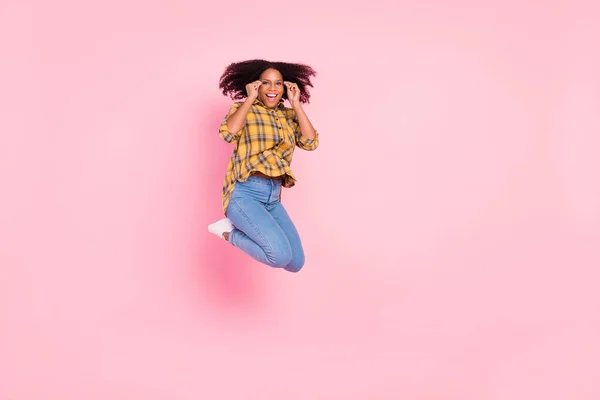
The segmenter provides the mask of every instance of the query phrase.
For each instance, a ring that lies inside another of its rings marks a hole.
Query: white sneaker
[[[224,240],[223,233],[228,232],[230,232],[235,228],[231,221],[227,218],[225,218],[209,225],[208,226],[208,230],[209,232],[214,234]]]

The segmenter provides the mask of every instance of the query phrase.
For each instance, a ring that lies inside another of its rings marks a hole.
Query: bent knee
[[[284,267],[286,271],[295,273],[300,271],[303,267],[305,263],[304,255],[300,257],[296,257],[292,259],[289,264]]]
[[[285,268],[292,260],[292,253],[290,249],[283,248],[278,250],[267,257],[269,266],[276,268]]]
[[[293,264],[289,264],[283,268],[289,272],[295,273],[299,272],[302,268],[304,264],[295,264],[291,263]]]

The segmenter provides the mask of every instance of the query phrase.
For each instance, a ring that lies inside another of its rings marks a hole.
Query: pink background
[[[0,179],[0,400],[375,399],[600,399],[600,117],[600,11],[593,1],[477,2],[462,0],[413,2],[372,0],[351,5],[346,1],[223,2],[118,0],[3,3],[1,30]],[[319,72],[307,111],[322,138],[316,153],[296,152],[293,167],[299,181],[283,198],[304,239],[308,263],[298,275],[261,266],[207,232],[206,225],[220,217],[220,189],[231,147],[218,137],[217,129],[231,102],[218,92],[218,78],[228,63],[256,57],[309,63]]]

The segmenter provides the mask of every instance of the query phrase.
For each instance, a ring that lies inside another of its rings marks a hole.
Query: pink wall
[[[256,3],[234,0],[207,6],[198,1],[56,1],[2,5],[0,83],[2,88],[0,166],[0,400],[383,399],[496,400],[519,399],[600,399],[600,156],[600,10],[590,2],[554,1],[523,6],[518,2],[423,1],[367,1],[368,5],[321,1]],[[308,113],[321,134],[321,148],[313,153],[297,152],[293,166],[299,183],[283,197],[303,236],[307,254],[305,270],[295,275],[261,266],[207,233],[206,225],[220,217],[220,187],[231,147],[219,138],[216,131],[231,102],[217,90],[218,76],[228,63],[254,57],[306,62],[319,71]]]

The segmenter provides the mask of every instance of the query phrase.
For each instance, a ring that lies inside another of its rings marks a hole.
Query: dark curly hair
[[[300,90],[300,103],[309,103],[310,95],[307,88],[313,86],[309,77],[316,76],[315,70],[307,65],[297,63],[277,62],[273,62],[260,59],[256,59],[239,62],[231,63],[226,69],[220,78],[219,87],[224,95],[229,96],[233,100],[243,99],[247,97],[246,89],[246,85],[259,79],[261,74],[266,70],[270,68],[278,70],[281,74],[284,81],[292,82],[297,84]],[[287,99],[287,90],[285,90],[281,99]]]

